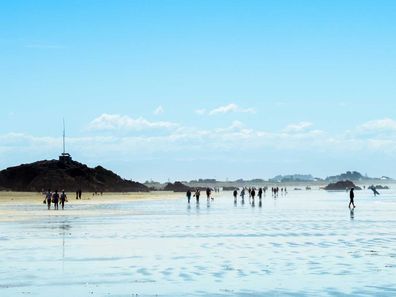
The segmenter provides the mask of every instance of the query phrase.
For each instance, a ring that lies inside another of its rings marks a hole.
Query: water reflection
[[[66,236],[71,234],[72,233],[68,232],[71,228],[71,227],[66,220],[59,225],[59,229],[61,229],[62,241],[62,272],[64,272],[64,268],[66,244],[66,239],[65,241]]]
[[[354,212],[354,208],[351,208],[350,211],[350,217],[351,221],[353,221],[355,217]]]

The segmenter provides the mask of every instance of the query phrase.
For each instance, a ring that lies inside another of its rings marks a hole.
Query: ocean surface
[[[245,198],[245,205],[234,205],[231,192],[215,193],[215,200],[208,205],[205,197],[201,197],[201,204],[197,207],[194,201],[188,208],[184,194],[175,194],[175,198],[117,202],[106,204],[68,204],[64,212],[73,210],[72,215],[49,216],[44,204],[36,203],[0,205],[0,211],[15,210],[21,212],[41,214],[24,220],[0,222],[0,296],[216,296],[396,296],[396,191],[383,191],[381,196],[374,198],[369,191],[356,192],[356,209],[352,213],[348,208],[348,194],[344,192],[306,191],[291,191],[285,196],[274,198],[267,193],[260,208],[257,199],[254,207]]]

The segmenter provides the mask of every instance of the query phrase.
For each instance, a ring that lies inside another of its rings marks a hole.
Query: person
[[[250,195],[251,193],[252,202],[251,202],[253,207],[254,205],[255,207],[255,198],[256,192],[254,187],[253,189],[252,187],[251,191]]]
[[[211,189],[209,187],[206,189],[207,200],[209,203],[211,196]]]
[[[188,190],[186,194],[188,202],[188,204],[190,204],[191,196],[192,195],[191,190]]]
[[[67,200],[67,195],[66,195],[64,190],[62,190],[62,194],[60,196],[60,201],[62,209],[63,211],[64,209],[64,205]]]
[[[240,195],[242,199],[242,201],[244,201],[245,193],[245,188],[243,188],[240,194]]]
[[[83,190],[79,189],[78,194],[79,199],[81,200],[82,196],[82,191]]]
[[[46,194],[46,198],[45,199],[47,203],[48,210],[50,210],[51,206],[51,202],[52,196],[50,189],[49,188]]]
[[[55,190],[55,192],[52,196],[52,201],[54,204],[54,209],[57,210],[58,210],[59,199],[59,195],[57,190]]]
[[[76,190],[76,200],[78,200],[78,196],[79,192],[80,191]]]
[[[237,203],[237,199],[238,191],[236,188],[233,192],[234,202],[235,205]]]
[[[195,198],[196,196],[196,203],[199,204],[200,192],[201,191],[197,188],[195,193],[194,196]]]
[[[350,193],[350,200],[349,207],[350,209],[352,204],[353,208],[354,208],[356,207],[354,203],[354,188],[351,188]]]
[[[260,187],[258,191],[258,196],[260,201],[262,199],[263,191],[264,190]]]

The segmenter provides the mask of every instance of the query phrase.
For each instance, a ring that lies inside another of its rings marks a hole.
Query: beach
[[[263,198],[262,207],[250,205],[247,198],[244,206],[239,202],[234,206],[231,192],[214,193],[215,200],[207,206],[206,197],[201,197],[200,205],[187,205],[184,193],[155,192],[142,194],[107,194],[96,196],[87,193],[81,201],[76,201],[72,192],[64,211],[47,210],[39,194],[2,192],[0,196],[0,296],[235,296],[394,296],[396,291],[396,192],[392,190],[384,191],[375,199],[370,191],[359,191],[356,195],[356,209],[352,213],[348,208],[347,192],[328,192],[316,189],[311,191],[291,191],[286,195],[273,198],[269,193]]]

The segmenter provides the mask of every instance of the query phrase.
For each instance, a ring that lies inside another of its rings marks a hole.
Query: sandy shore
[[[180,198],[184,195],[183,193],[163,192],[135,193],[105,193],[102,195],[93,195],[93,193],[83,193],[81,200],[75,200],[75,193],[68,194],[68,201],[65,205],[65,209],[56,211],[52,209],[48,212],[47,207],[43,202],[44,197],[41,193],[25,192],[0,192],[0,222],[15,221],[37,219],[42,219],[46,217],[59,216],[86,216],[111,215],[116,216],[133,214],[137,215],[139,213],[126,210],[116,210],[104,207],[98,212],[98,206],[103,205],[103,206],[118,203],[123,203],[141,200],[172,199]]]

